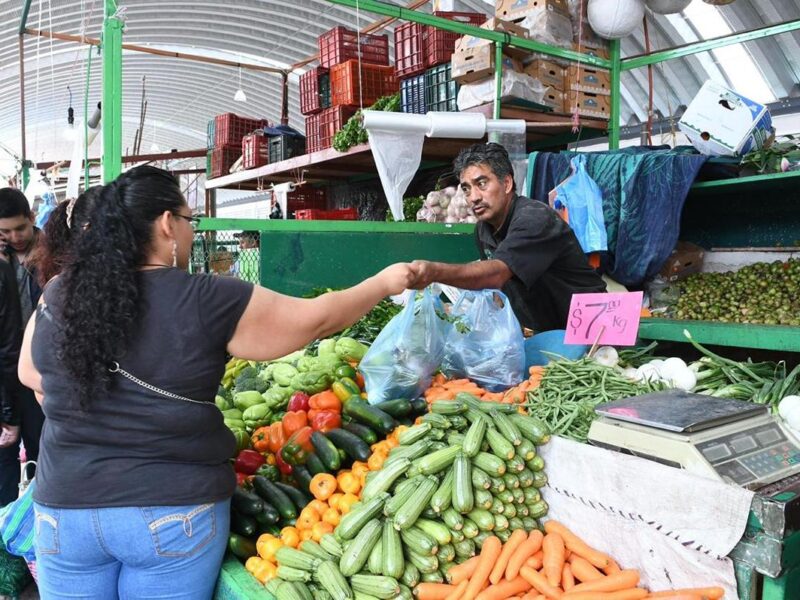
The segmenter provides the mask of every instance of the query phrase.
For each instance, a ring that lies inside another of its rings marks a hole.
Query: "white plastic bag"
[[[504,70],[502,79],[501,98],[512,97],[536,103],[541,103],[548,88],[536,79],[526,74],[508,70]],[[458,93],[457,104],[460,112],[495,100],[495,79],[492,77],[475,83],[462,85]]]
[[[523,28],[527,30],[530,39],[554,46],[571,49],[573,41],[573,34],[572,23],[568,17],[558,12],[550,10],[541,10],[533,13],[526,17],[520,24]]]

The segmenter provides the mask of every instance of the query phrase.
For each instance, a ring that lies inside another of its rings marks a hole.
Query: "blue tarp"
[[[634,147],[617,151],[580,153],[585,156],[588,173],[599,185],[603,193],[603,210],[608,236],[608,251],[602,262],[603,271],[624,286],[638,287],[656,275],[674,248],[678,240],[681,212],[690,188],[707,158],[690,149],[670,149],[666,147]],[[541,200],[548,198],[548,193],[570,175],[570,159],[577,153],[571,152],[555,153],[534,153],[529,158],[535,162],[530,196]]]

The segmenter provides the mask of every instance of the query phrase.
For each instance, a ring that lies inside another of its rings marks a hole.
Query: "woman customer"
[[[193,237],[193,218],[173,176],[148,165],[133,169],[103,188],[63,274],[49,284],[36,317],[26,330],[20,372],[23,382],[43,394],[46,419],[35,494],[37,563],[42,600],[62,598],[210,598],[227,542],[230,498],[236,483],[229,461],[236,445],[213,401],[228,354],[257,361],[279,357],[353,323],[385,296],[400,293],[416,276],[409,264],[395,264],[350,289],[309,300],[290,298],[236,279],[186,273]]]

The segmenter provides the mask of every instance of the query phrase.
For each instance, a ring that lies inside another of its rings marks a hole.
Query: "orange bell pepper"
[[[330,389],[314,395],[309,399],[309,406],[311,410],[326,411],[324,410],[331,411],[341,412],[342,408],[341,400]]]
[[[252,448],[259,452],[270,452],[270,439],[269,435],[270,431],[269,426],[264,426],[255,430],[251,436]]]
[[[284,432],[282,422],[276,422],[268,426],[269,447],[269,451],[275,454],[283,447],[287,437]]]
[[[283,430],[286,437],[287,438],[300,429],[308,424],[307,415],[307,411],[291,411],[286,412],[282,420]]]

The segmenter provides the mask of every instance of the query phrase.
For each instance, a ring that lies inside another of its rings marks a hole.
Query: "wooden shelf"
[[[656,318],[642,318],[640,325],[639,336],[644,339],[683,342],[688,342],[683,330],[689,331],[695,341],[704,344],[783,351],[800,352],[800,327],[752,324],[725,323],[706,321],[677,320]]]

